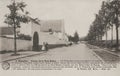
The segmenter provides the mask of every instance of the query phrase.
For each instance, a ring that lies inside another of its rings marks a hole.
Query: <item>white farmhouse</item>
[[[30,22],[25,24],[23,22],[20,27],[20,28],[17,29],[17,37],[19,37],[22,33],[22,35],[31,37],[31,40],[27,41],[29,40],[24,40],[20,41],[20,39],[17,39],[17,43],[18,41],[17,45],[19,45],[18,48],[20,49],[24,49],[21,47],[32,47],[31,49],[35,46],[38,50],[39,45],[41,45],[44,43],[42,42],[47,42],[49,44],[64,44],[68,41],[67,36],[65,33],[64,25],[64,21],[62,20],[46,20],[36,21],[39,19],[34,19],[30,18],[31,21]],[[1,36],[7,36],[3,39],[2,37],[1,39],[4,44],[4,41],[7,45],[7,41],[10,41],[11,41],[12,45],[14,42],[15,41],[10,39],[11,40],[7,40],[9,39],[7,37],[11,37],[14,38],[14,32],[10,30],[14,30],[13,29],[12,27],[3,27],[5,28],[0,28],[2,29],[1,31],[1,33],[2,31]],[[12,47],[12,48],[13,50],[13,46],[11,46],[11,45],[10,42],[9,42],[8,43],[9,48],[10,46],[9,50]]]

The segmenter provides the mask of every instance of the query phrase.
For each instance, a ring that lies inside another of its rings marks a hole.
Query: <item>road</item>
[[[35,59],[42,59],[45,60],[43,59],[47,60],[46,59],[50,60],[48,59],[53,60],[99,60],[99,59],[95,54],[93,51],[88,48],[87,47],[85,44],[80,44],[78,45],[74,45],[70,47],[71,46],[67,47],[64,47],[51,50],[41,56],[41,55],[34,57],[32,58]]]
[[[62,47],[53,49],[49,49],[48,51],[35,55],[21,58],[16,59],[19,60],[17,59],[24,60],[92,60],[90,61],[95,60],[100,60],[104,62],[107,61],[113,62],[117,62],[120,61],[120,57],[112,54],[108,52],[103,50],[104,49],[98,48],[94,48],[95,46],[92,47],[92,49],[87,45],[84,43],[78,43],[80,44],[75,44],[71,46],[66,47]]]
[[[76,64],[78,65],[79,64],[83,66],[84,66],[83,70],[85,67],[84,64],[88,65],[90,62],[90,65],[95,65],[97,64],[96,60],[101,62],[104,63],[105,61],[105,64],[108,59],[111,62],[115,62],[120,60],[120,58],[109,53],[101,50],[99,49],[95,49],[95,50],[90,48],[89,46],[84,43],[78,43],[80,44],[75,44],[71,46],[58,48],[54,49],[51,49],[47,51],[40,54],[35,55],[27,57],[17,59],[10,61],[9,62],[11,66],[12,67],[16,69],[16,68],[20,69],[22,66],[22,69],[27,69],[25,68],[30,69],[26,67],[28,67],[32,65],[34,69],[35,68],[40,69],[40,67],[45,68],[46,66],[49,67],[53,67],[57,66],[58,68],[58,64],[61,68],[61,65],[62,67],[64,66],[60,64],[58,63],[60,63],[64,64],[65,68],[67,65],[67,67],[71,67],[71,64],[69,65],[68,66],[68,61],[69,61],[73,60],[72,61],[71,63],[73,62],[74,64],[72,65],[73,67],[75,63]],[[63,61],[64,61],[65,59],[65,62],[60,62]],[[34,63],[34,67],[32,64],[33,63]],[[54,60],[52,61],[49,60]],[[50,61],[50,63],[48,62],[49,61]],[[66,61],[67,59],[67,63]],[[32,63],[30,62],[32,61]],[[99,62],[98,63],[99,65]]]
[[[52,49],[42,54],[30,57],[24,58],[22,59],[28,60],[32,60],[30,59],[35,60],[98,60],[102,59],[100,58],[90,49],[84,44],[81,43],[77,45],[67,46],[69,47],[64,47],[60,48]]]

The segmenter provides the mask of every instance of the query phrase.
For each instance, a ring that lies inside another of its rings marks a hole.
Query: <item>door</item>
[[[34,32],[33,39],[33,49],[34,51],[38,51],[39,49],[39,37],[38,32]]]

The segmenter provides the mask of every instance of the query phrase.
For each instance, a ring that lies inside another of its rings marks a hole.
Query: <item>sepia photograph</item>
[[[3,70],[60,70],[58,71],[67,70],[73,70],[82,71],[99,70],[106,71],[115,70],[120,67],[120,0],[0,0],[0,69]]]

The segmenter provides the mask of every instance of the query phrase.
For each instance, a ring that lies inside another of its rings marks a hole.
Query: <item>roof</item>
[[[41,21],[41,28],[40,28],[42,32],[47,32],[51,29],[53,31],[58,32],[62,32],[63,21],[61,20],[48,20],[44,21]]]
[[[13,28],[11,27],[0,27],[0,35],[13,35],[14,33]]]
[[[38,25],[40,25],[40,20],[37,18],[34,19],[30,17],[28,18],[34,23]]]

